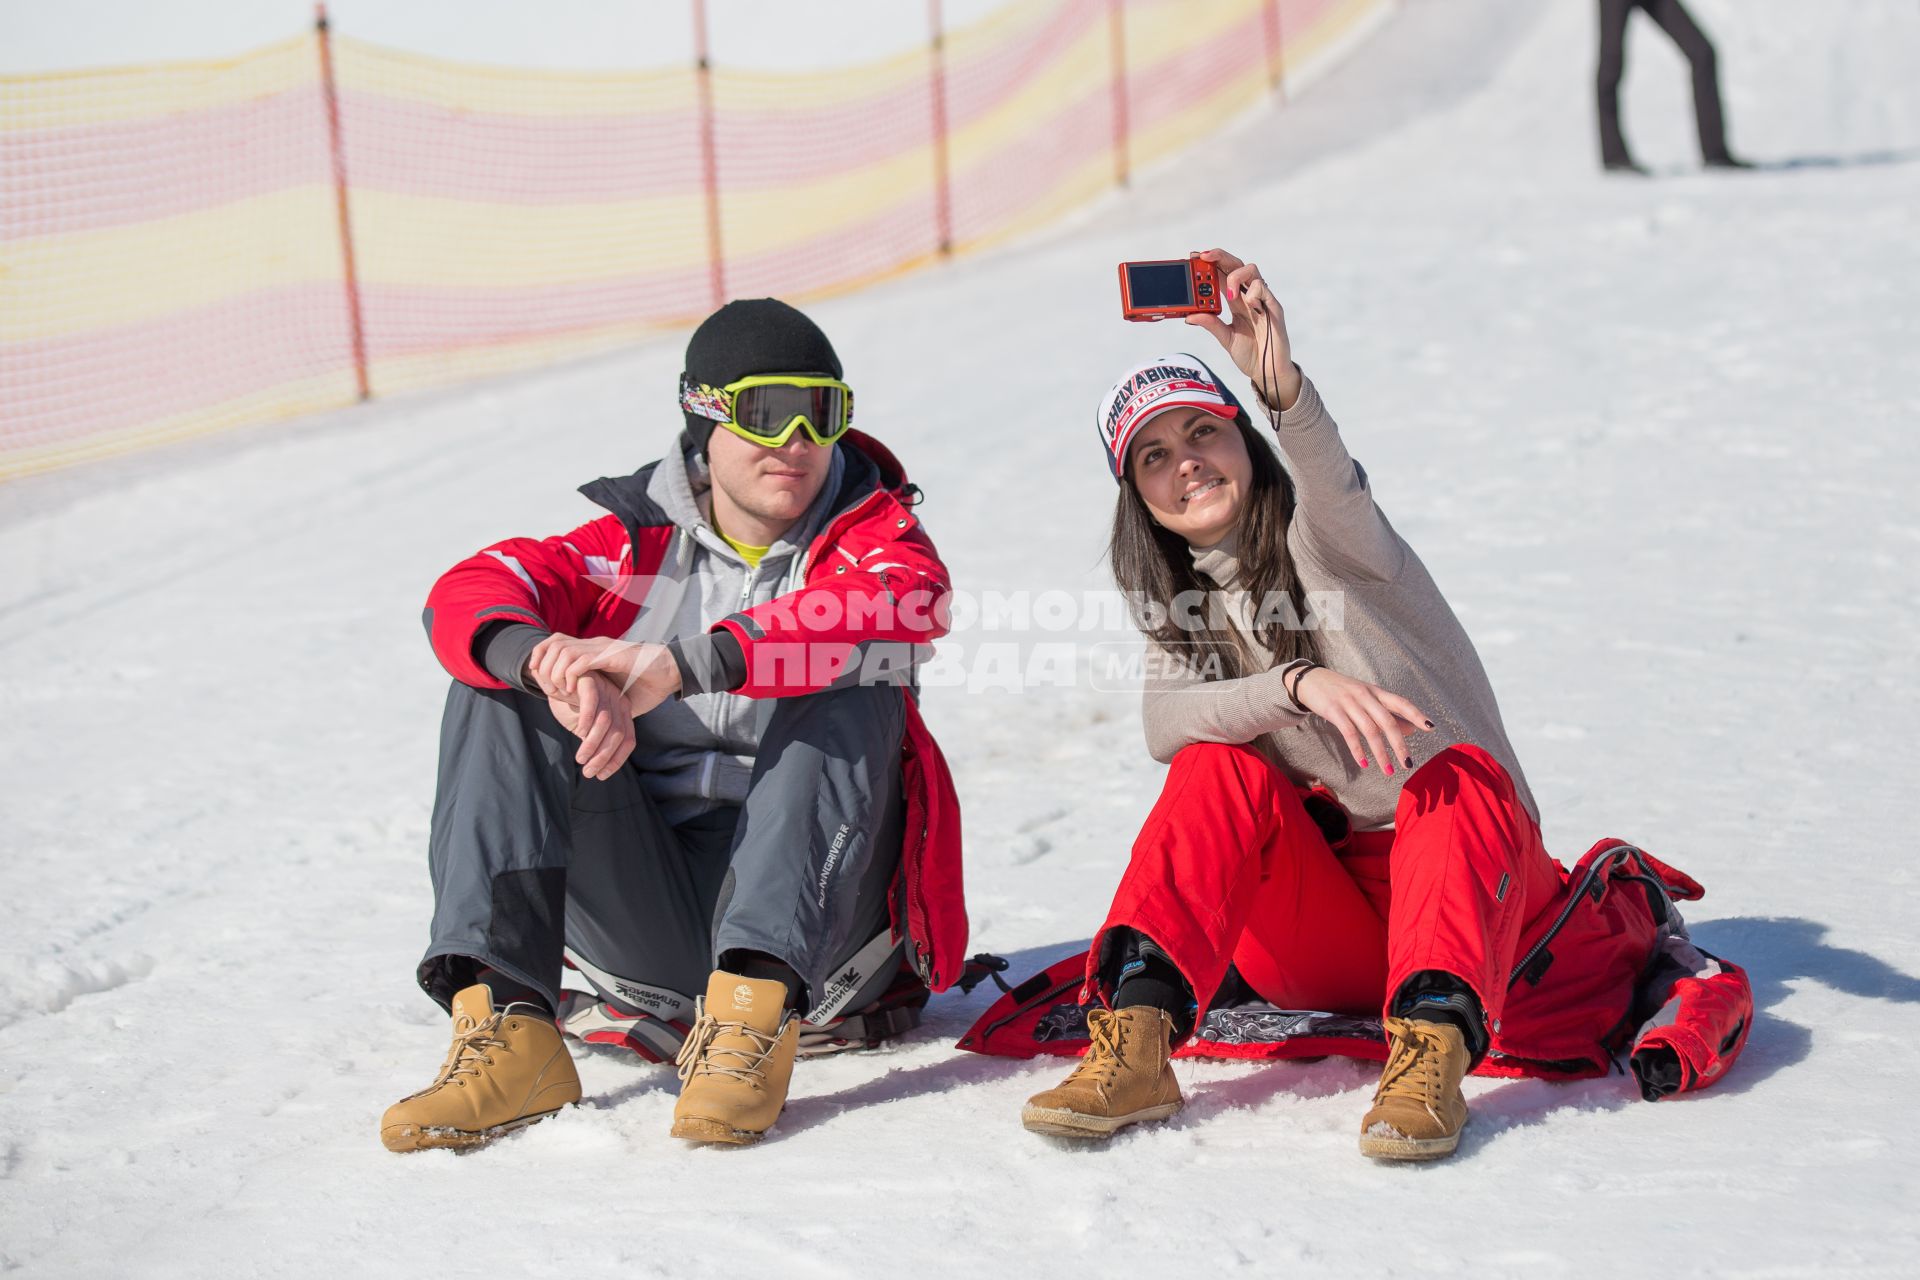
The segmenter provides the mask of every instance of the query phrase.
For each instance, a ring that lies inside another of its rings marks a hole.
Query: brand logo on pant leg
[[[827,983],[823,996],[810,1019],[820,1016],[822,1010],[836,1012],[864,984],[868,976],[856,963],[843,970]]]
[[[850,824],[841,824],[830,846],[828,854],[817,879],[817,890],[816,905],[825,908],[828,886],[831,875],[839,860],[850,832]]]

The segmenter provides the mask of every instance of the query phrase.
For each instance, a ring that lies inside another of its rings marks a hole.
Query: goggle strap
[[[680,382],[682,411],[720,423],[731,423],[733,419],[733,398],[723,389],[694,382],[683,373]]]

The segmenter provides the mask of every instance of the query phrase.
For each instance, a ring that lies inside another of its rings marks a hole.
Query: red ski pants
[[[1106,934],[1120,925],[1134,928],[1161,946],[1193,987],[1200,1009],[1207,1009],[1230,963],[1260,996],[1279,1007],[1361,1014],[1382,1011],[1407,978],[1423,970],[1441,970],[1471,985],[1496,1030],[1524,926],[1549,906],[1563,879],[1504,769],[1485,751],[1470,745],[1450,746],[1413,773],[1403,785],[1392,830],[1355,833],[1341,854],[1332,850],[1290,781],[1251,747],[1196,743],[1175,755],[1165,786],[1136,842],[1107,919],[1089,952],[1089,982],[1096,985]]]

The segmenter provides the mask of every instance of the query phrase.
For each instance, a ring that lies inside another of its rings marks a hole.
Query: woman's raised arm
[[[1190,316],[1187,322],[1207,330],[1251,381],[1277,435],[1297,490],[1295,520],[1310,553],[1329,567],[1349,575],[1384,581],[1396,579],[1404,563],[1405,546],[1377,510],[1364,470],[1347,453],[1337,427],[1314,386],[1293,362],[1283,309],[1257,267],[1217,248],[1201,254],[1221,268],[1229,320],[1203,315]]]

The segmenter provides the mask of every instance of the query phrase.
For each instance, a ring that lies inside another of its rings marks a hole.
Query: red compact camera
[[[1154,321],[1197,314],[1220,314],[1221,308],[1217,266],[1195,254],[1183,260],[1123,262],[1118,267],[1123,317],[1130,321]]]

